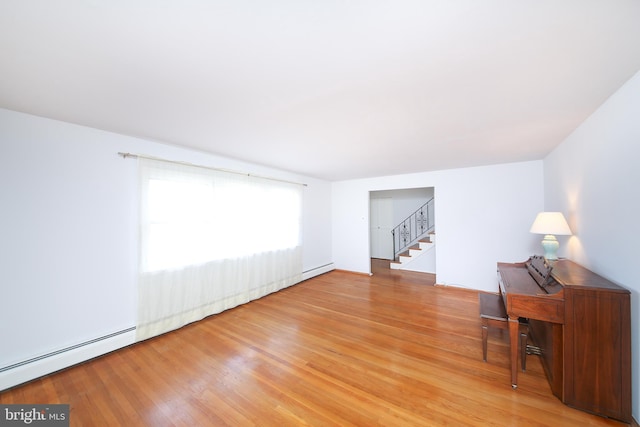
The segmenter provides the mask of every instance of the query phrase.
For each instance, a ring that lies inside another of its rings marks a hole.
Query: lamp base
[[[559,243],[554,235],[545,235],[541,243],[543,247],[544,251],[544,257],[548,260],[556,260],[558,259],[557,255],[557,251],[559,247]]]

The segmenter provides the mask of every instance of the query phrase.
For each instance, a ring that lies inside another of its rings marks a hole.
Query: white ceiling
[[[640,0],[109,0],[0,0],[0,107],[201,150],[329,180],[337,180],[540,159],[546,155],[640,68]]]

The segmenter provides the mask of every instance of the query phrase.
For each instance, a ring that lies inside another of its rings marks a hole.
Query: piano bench
[[[482,323],[482,334],[483,356],[483,361],[487,362],[487,349],[488,327],[494,327],[504,330],[509,328],[508,316],[502,299],[500,295],[480,292],[479,297],[480,315]],[[528,325],[524,319],[519,320],[521,363],[522,371],[526,371],[527,338],[528,336]]]

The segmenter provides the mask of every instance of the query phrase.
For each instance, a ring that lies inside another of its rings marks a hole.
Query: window
[[[301,243],[302,185],[162,161],[139,159],[141,204],[140,277],[138,337],[146,338],[261,296],[290,285],[299,280],[302,270]]]
[[[227,258],[236,258],[262,252],[296,247],[300,245],[301,195],[299,185],[222,172],[195,169],[187,173],[164,166],[161,170],[153,171],[147,180],[146,205],[143,226],[147,238],[142,249],[142,271],[153,271],[176,268]]]

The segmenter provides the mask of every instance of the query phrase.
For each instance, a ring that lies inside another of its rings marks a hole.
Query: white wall
[[[0,389],[10,386],[18,378],[23,380],[62,366],[35,368],[36,361],[21,368],[18,377],[8,379],[18,368],[1,371],[8,366],[131,328],[136,324],[137,296],[137,161],[117,156],[118,151],[137,153],[242,171],[305,183],[303,229],[304,255],[303,264],[305,272],[331,264],[331,185],[327,182],[154,142],[0,109],[0,344]],[[79,355],[80,360],[97,354]]]
[[[436,279],[438,283],[484,290],[497,291],[496,274],[497,261],[513,262],[526,260],[533,253],[541,253],[539,238],[528,231],[537,213],[543,209],[543,161],[534,161],[508,164],[335,182],[332,185],[333,251],[336,268],[370,274],[368,223],[369,192],[401,188],[434,187],[437,228],[437,242]]]
[[[638,265],[640,250],[637,240],[640,235],[640,198],[637,193],[640,179],[640,72],[613,95],[587,120],[544,160],[545,188],[545,209],[565,212],[574,235],[561,244],[560,253],[620,285],[632,291],[632,359],[633,415],[636,420],[640,420],[640,276]]]

